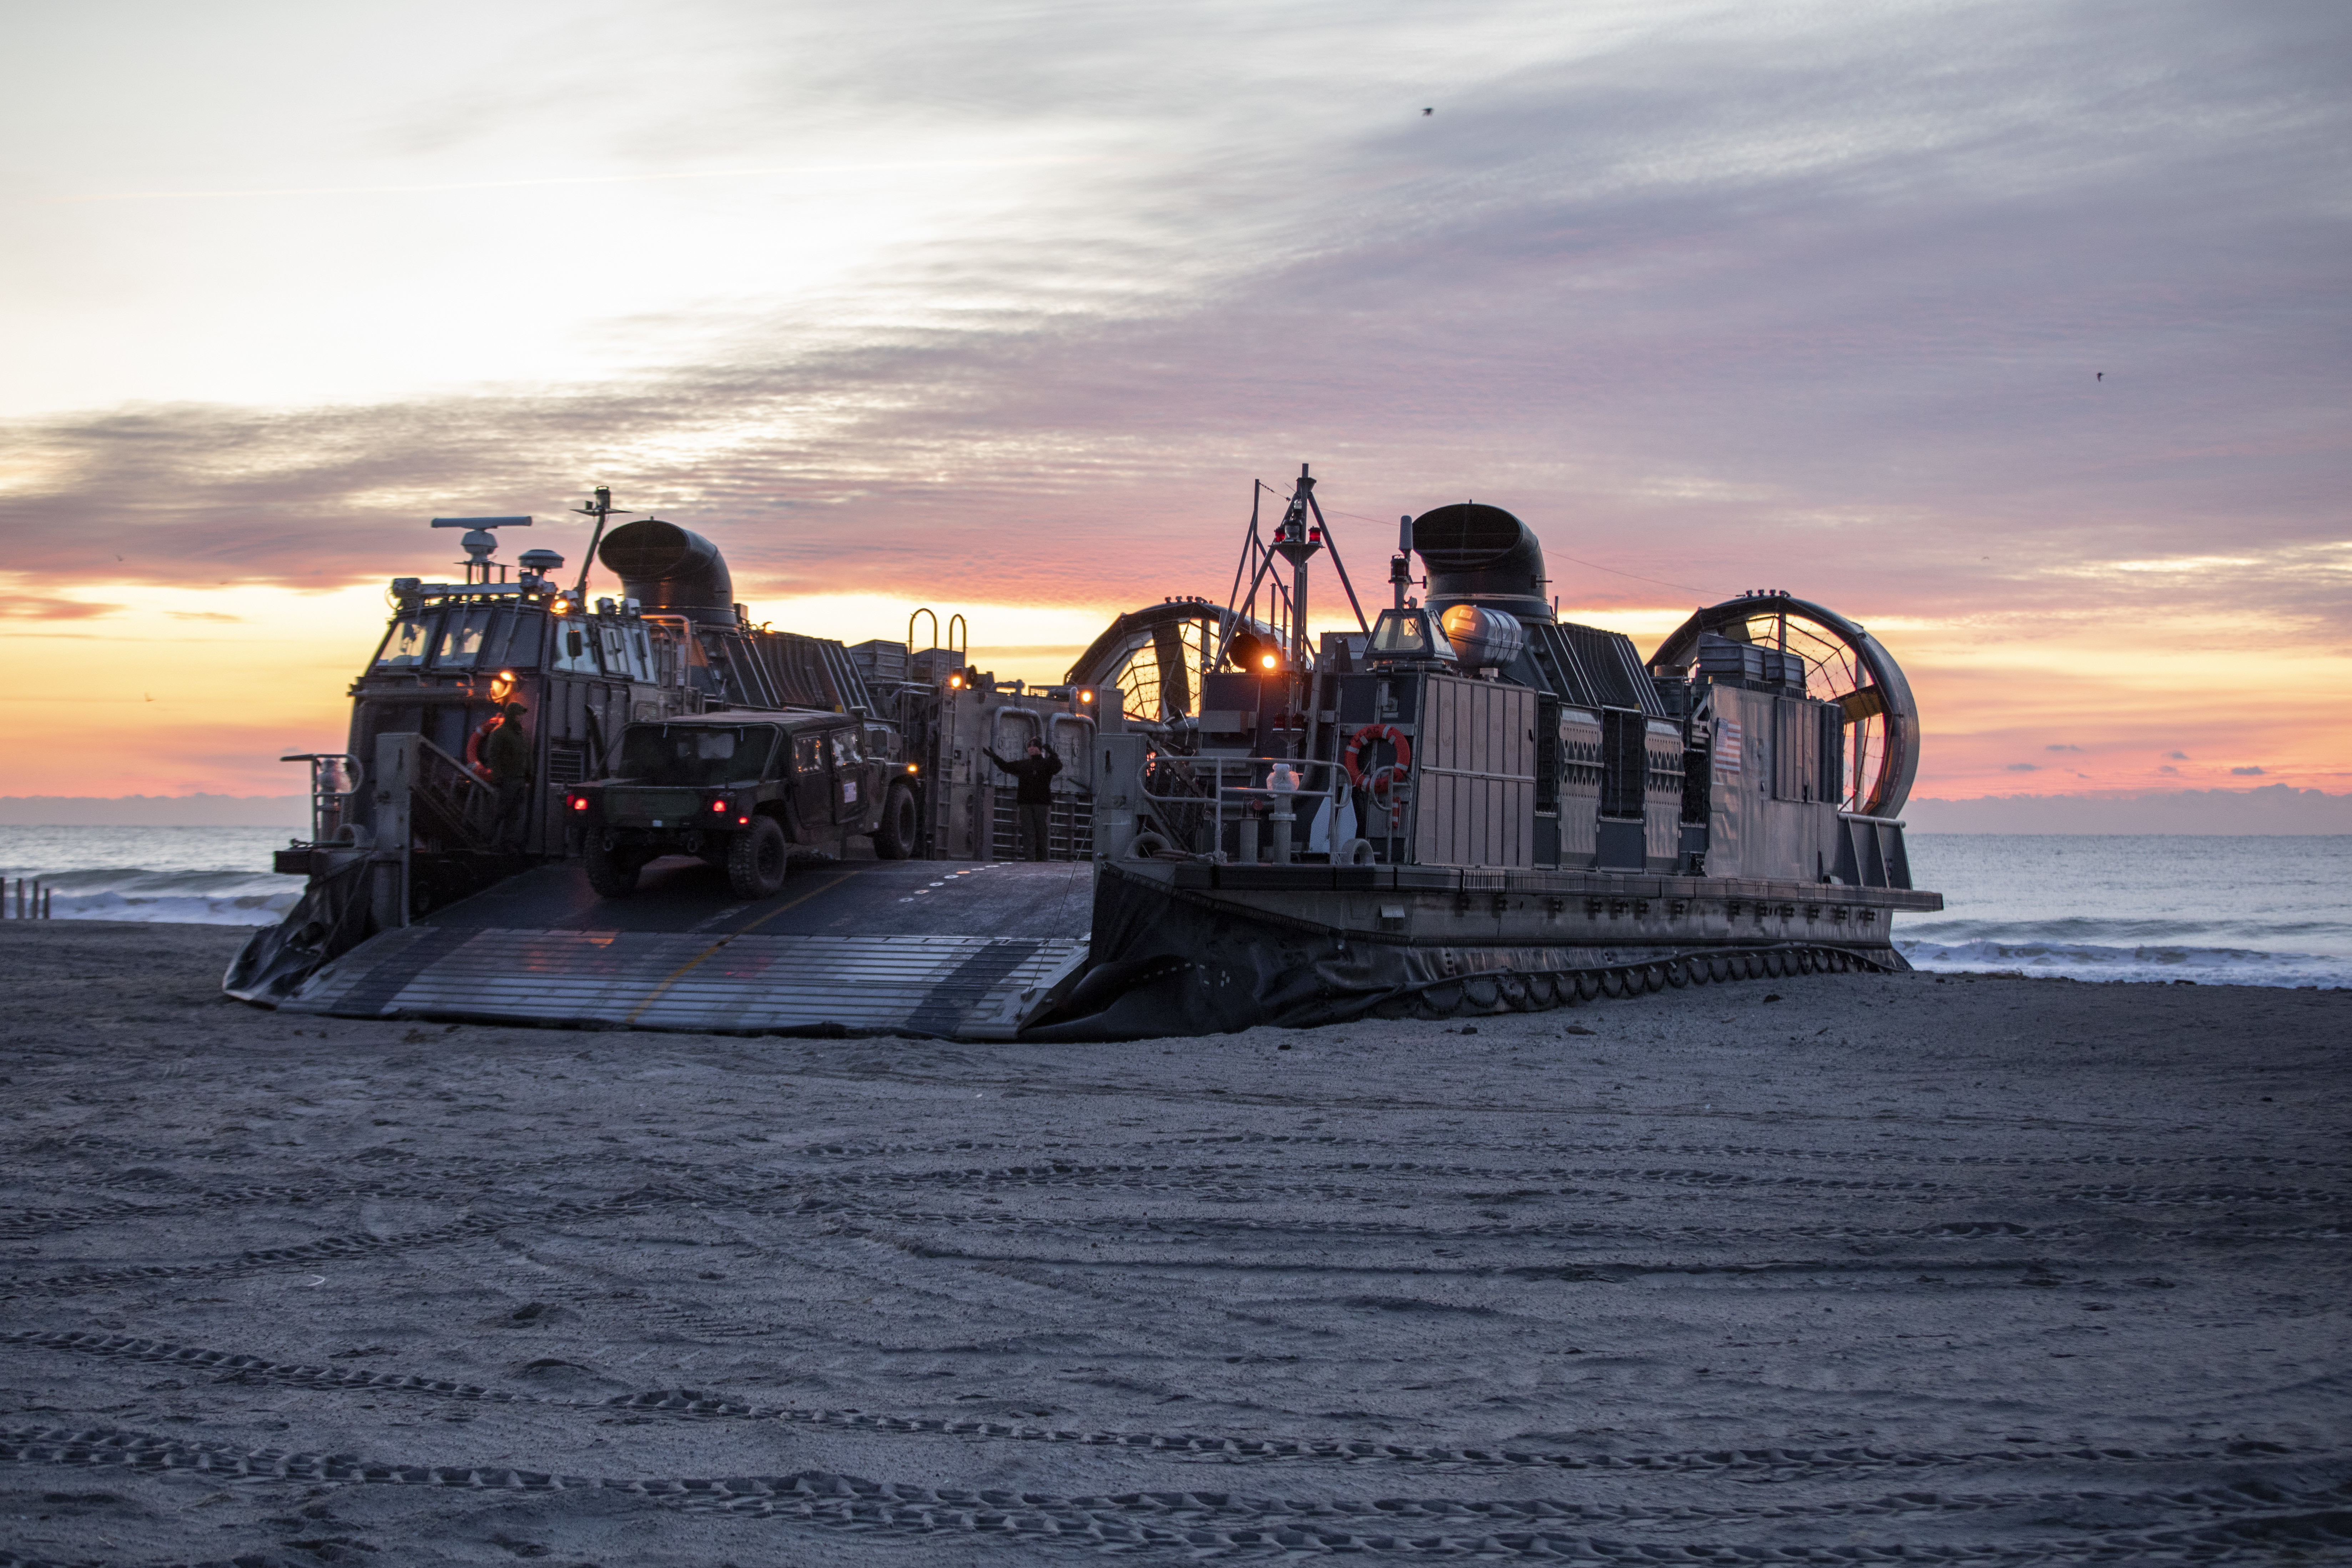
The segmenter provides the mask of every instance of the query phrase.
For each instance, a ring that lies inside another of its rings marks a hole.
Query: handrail
[[[281,756],[280,761],[309,763],[311,772],[311,843],[325,843],[334,840],[343,825],[345,805],[360,790],[360,762],[355,755],[348,753],[295,753]],[[333,787],[333,781],[338,773],[348,784],[341,789]]]
[[[940,647],[940,623],[936,612],[928,606],[919,606],[909,615],[907,640],[907,644],[910,656],[914,650],[914,630],[918,619],[925,615],[930,616],[933,624],[933,636],[928,649],[936,649]]]
[[[1148,761],[1137,778],[1137,796],[1156,805],[1210,807],[1213,847],[1222,845],[1227,800],[1242,809],[1261,800],[1297,797],[1328,798],[1336,805],[1343,796],[1344,762],[1255,756],[1159,756]],[[1209,775],[1207,795],[1160,794],[1149,787],[1153,766],[1196,778],[1205,763]],[[1252,780],[1269,773],[1278,763],[1301,774],[1300,787],[1286,791],[1257,782],[1225,783],[1227,768],[1243,769],[1244,778]],[[1318,786],[1311,784],[1316,770],[1324,770],[1328,782]]]
[[[1087,714],[1073,712],[1055,712],[1047,715],[1046,734],[1050,746],[1056,731],[1064,725],[1076,725],[1084,731],[1078,752],[1086,760],[1086,775],[1083,784],[1074,778],[1070,781],[1073,787],[1092,794],[1096,785],[1093,741],[1099,730],[1095,718]]]
[[[486,850],[495,847],[497,790],[457,758],[420,735],[417,741],[416,773],[411,787],[412,797],[467,848]]]

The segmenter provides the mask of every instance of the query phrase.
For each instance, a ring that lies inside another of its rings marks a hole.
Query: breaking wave
[[[276,924],[300,897],[304,879],[270,872],[270,852],[290,837],[280,828],[41,827],[0,829],[0,876],[8,883],[4,902],[6,919],[16,919],[17,883],[35,879],[50,893],[49,910],[56,919],[255,926]]]
[[[299,878],[236,871],[152,872],[139,868],[54,873],[41,879],[41,886],[50,891],[49,909],[53,918],[127,921],[255,925],[275,925],[299,899],[304,883]],[[12,888],[6,916],[14,920],[16,912]]]
[[[2326,954],[2177,943],[2147,943],[2122,946],[2015,938],[1942,942],[1897,937],[1895,945],[1916,969],[1934,973],[2018,973],[2034,976],[2104,982],[2194,982],[2199,984],[2279,986],[2352,986],[2352,961]]]
[[[2304,986],[2352,986],[2352,919],[2342,892],[2352,871],[2352,837],[1957,836],[1920,835],[1910,842],[1915,883],[1944,893],[1948,906],[1942,913],[1897,917],[1895,944],[1916,968],[1932,971],[2011,972],[2080,980]]]

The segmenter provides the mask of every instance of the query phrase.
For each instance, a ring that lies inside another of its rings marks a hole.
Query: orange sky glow
[[[2147,646],[2127,615],[2078,616],[2053,628],[1869,616],[1854,610],[1902,662],[1922,705],[1927,736],[1917,795],[2077,794],[2279,784],[2352,792],[2352,650],[2282,647],[2231,623],[2187,630],[2179,646]],[[373,652],[386,614],[381,584],[308,593],[256,585],[189,591],[117,583],[77,591],[95,614],[15,625],[6,634],[11,679],[0,700],[0,722],[36,743],[16,749],[0,771],[0,793],[18,795],[281,795],[299,787],[299,769],[275,761],[289,752],[341,750],[350,710],[345,691]],[[974,628],[973,662],[1008,678],[1053,682],[1110,616],[1146,601],[1042,608],[942,596],[926,601],[943,616],[961,611]],[[844,638],[902,637],[916,603],[879,595],[768,596],[752,586],[752,611],[780,626]],[[1562,604],[1562,616],[1628,632],[1646,654],[1688,609]],[[1353,620],[1317,614],[1318,626],[1340,630]],[[1169,592],[1201,591],[1204,584],[1171,583]]]
[[[335,749],[394,575],[447,573],[432,515],[532,513],[528,540],[577,559],[586,532],[568,510],[595,484],[720,543],[744,601],[778,626],[850,639],[898,637],[919,603],[970,616],[975,658],[1008,677],[1052,680],[1109,616],[1174,593],[1223,599],[1255,480],[1282,494],[1307,461],[1363,591],[1381,595],[1397,515],[1471,498],[1516,511],[1542,537],[1563,612],[1654,645],[1692,606],[1782,587],[1869,625],[1910,674],[1926,725],[1920,797],[2352,786],[2352,10],[2183,1],[2132,16],[2095,3],[1722,5],[1705,0],[1485,0],[1438,9],[1391,0],[1202,0],[1165,8],[723,0],[170,5],[18,7],[0,124],[0,796],[293,793],[282,751]]]

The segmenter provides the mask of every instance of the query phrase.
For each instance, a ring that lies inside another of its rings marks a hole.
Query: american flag
[[[1713,759],[1715,765],[1733,773],[1741,770],[1742,742],[1740,724],[1735,717],[1722,716],[1717,719]]]

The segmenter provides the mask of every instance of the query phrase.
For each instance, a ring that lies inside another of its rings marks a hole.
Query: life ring
[[[1377,741],[1386,741],[1395,751],[1394,767],[1399,770],[1410,769],[1412,753],[1410,739],[1394,725],[1375,724],[1363,725],[1350,739],[1342,755],[1343,763],[1354,786],[1362,787],[1367,780],[1360,760],[1360,753],[1367,745]]]
[[[484,782],[493,782],[490,771],[480,758],[480,750],[490,735],[502,722],[502,717],[495,712],[469,734],[464,749],[464,760],[468,769]]]

